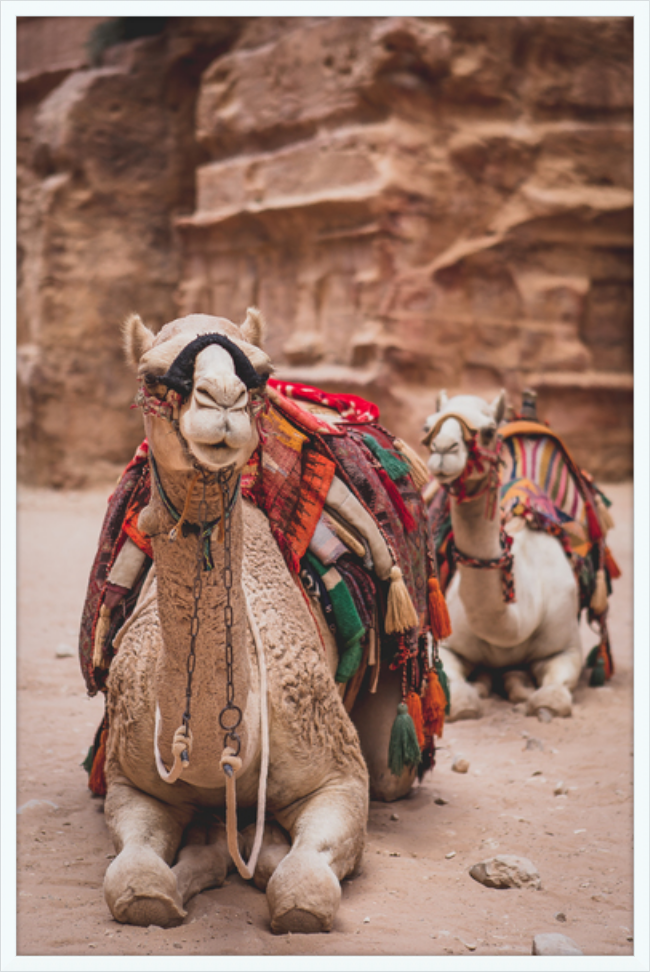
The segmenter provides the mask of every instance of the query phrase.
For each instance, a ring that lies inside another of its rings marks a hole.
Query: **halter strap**
[[[211,549],[211,539],[214,529],[222,520],[221,514],[211,521],[204,524],[201,532],[201,525],[185,520],[175,507],[167,495],[162,484],[153,453],[151,449],[149,454],[153,479],[159,494],[167,511],[176,525],[182,520],[181,529],[183,536],[193,533],[201,533],[203,543],[203,569],[207,571],[212,570],[214,566]],[[229,517],[239,495],[241,477],[238,476],[236,485],[225,515]],[[170,532],[169,539],[173,541],[176,537],[176,526]]]

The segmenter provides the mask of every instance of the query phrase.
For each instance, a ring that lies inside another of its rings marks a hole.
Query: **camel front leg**
[[[368,804],[367,780],[348,779],[324,788],[277,815],[279,821],[292,837],[292,849],[279,863],[268,883],[267,890],[271,929],[275,933],[299,932],[310,933],[330,931],[341,900],[340,881],[354,871],[359,865],[364,847]]]
[[[555,716],[568,717],[572,712],[572,691],[578,682],[582,666],[582,654],[579,647],[572,647],[549,658],[531,662],[531,669],[539,687],[527,700],[526,715],[535,715],[542,709],[546,709]]]
[[[176,879],[178,891],[184,906],[194,896],[204,890],[222,885],[229,871],[233,866],[227,846],[226,828],[222,820],[216,819],[193,823],[183,836],[183,845],[178,855],[177,863],[171,868]]]
[[[467,679],[475,666],[442,644],[439,648],[439,655],[449,682],[450,692],[450,712],[448,718],[450,722],[466,719],[479,718],[482,713],[481,699],[476,687],[467,681]]]
[[[104,896],[113,917],[119,922],[145,926],[153,924],[164,927],[180,924],[186,915],[176,878],[170,866],[177,852],[189,816],[138,790],[127,781],[109,784],[105,805],[105,817],[118,855],[110,865],[104,878]]]

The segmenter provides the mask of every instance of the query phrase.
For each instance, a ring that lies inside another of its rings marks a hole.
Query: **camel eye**
[[[481,430],[481,440],[484,445],[489,445],[493,441],[494,437],[494,429],[489,428]]]

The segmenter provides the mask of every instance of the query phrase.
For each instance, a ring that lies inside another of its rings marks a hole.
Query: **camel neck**
[[[172,737],[189,709],[189,726],[193,739],[191,767],[182,777],[189,782],[201,781],[200,785],[216,786],[223,780],[217,764],[224,745],[224,731],[219,725],[219,714],[230,697],[244,713],[247,705],[251,673],[245,638],[245,608],[242,579],[243,522],[241,502],[233,475],[225,494],[216,479],[198,483],[187,500],[193,476],[176,476],[158,469],[157,473],[164,493],[154,485],[151,502],[160,528],[152,539],[158,589],[158,606],[162,635],[162,649],[156,667],[155,692],[161,715],[160,753],[166,765],[170,766]],[[173,512],[186,507],[186,529],[176,529],[173,541],[168,538],[179,522]],[[238,730],[245,759],[247,730],[245,719]],[[225,503],[227,530],[221,531]],[[203,528],[206,523],[214,526],[207,534]],[[188,673],[191,669],[192,676],[188,688]]]
[[[501,549],[499,503],[493,504],[491,495],[482,493],[475,498],[466,498],[459,502],[455,497],[451,496],[451,516],[455,547],[465,555],[481,559],[493,559],[499,556]],[[494,517],[490,519],[489,512],[494,505],[496,509]]]

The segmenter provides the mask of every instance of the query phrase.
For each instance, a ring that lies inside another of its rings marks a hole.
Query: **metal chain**
[[[234,755],[238,755],[241,748],[241,739],[236,731],[242,720],[242,711],[234,702],[233,655],[232,633],[234,616],[231,601],[231,594],[233,582],[231,559],[230,479],[232,474],[222,471],[217,475],[222,494],[222,513],[224,554],[223,581],[226,597],[224,609],[225,643],[226,677],[226,704],[219,714],[219,723],[224,732],[224,748],[230,746],[234,751]]]
[[[200,628],[199,611],[199,605],[202,591],[203,557],[203,540],[202,536],[204,525],[207,521],[207,501],[206,497],[207,477],[203,473],[202,482],[202,496],[199,504],[198,517],[199,527],[197,551],[196,568],[192,592],[193,596],[193,610],[190,627],[190,647],[187,660],[186,706],[182,721],[185,728],[185,734],[189,737],[189,724],[191,716],[192,680],[196,664],[196,642]],[[189,754],[185,749],[180,757],[183,762],[189,762]]]

